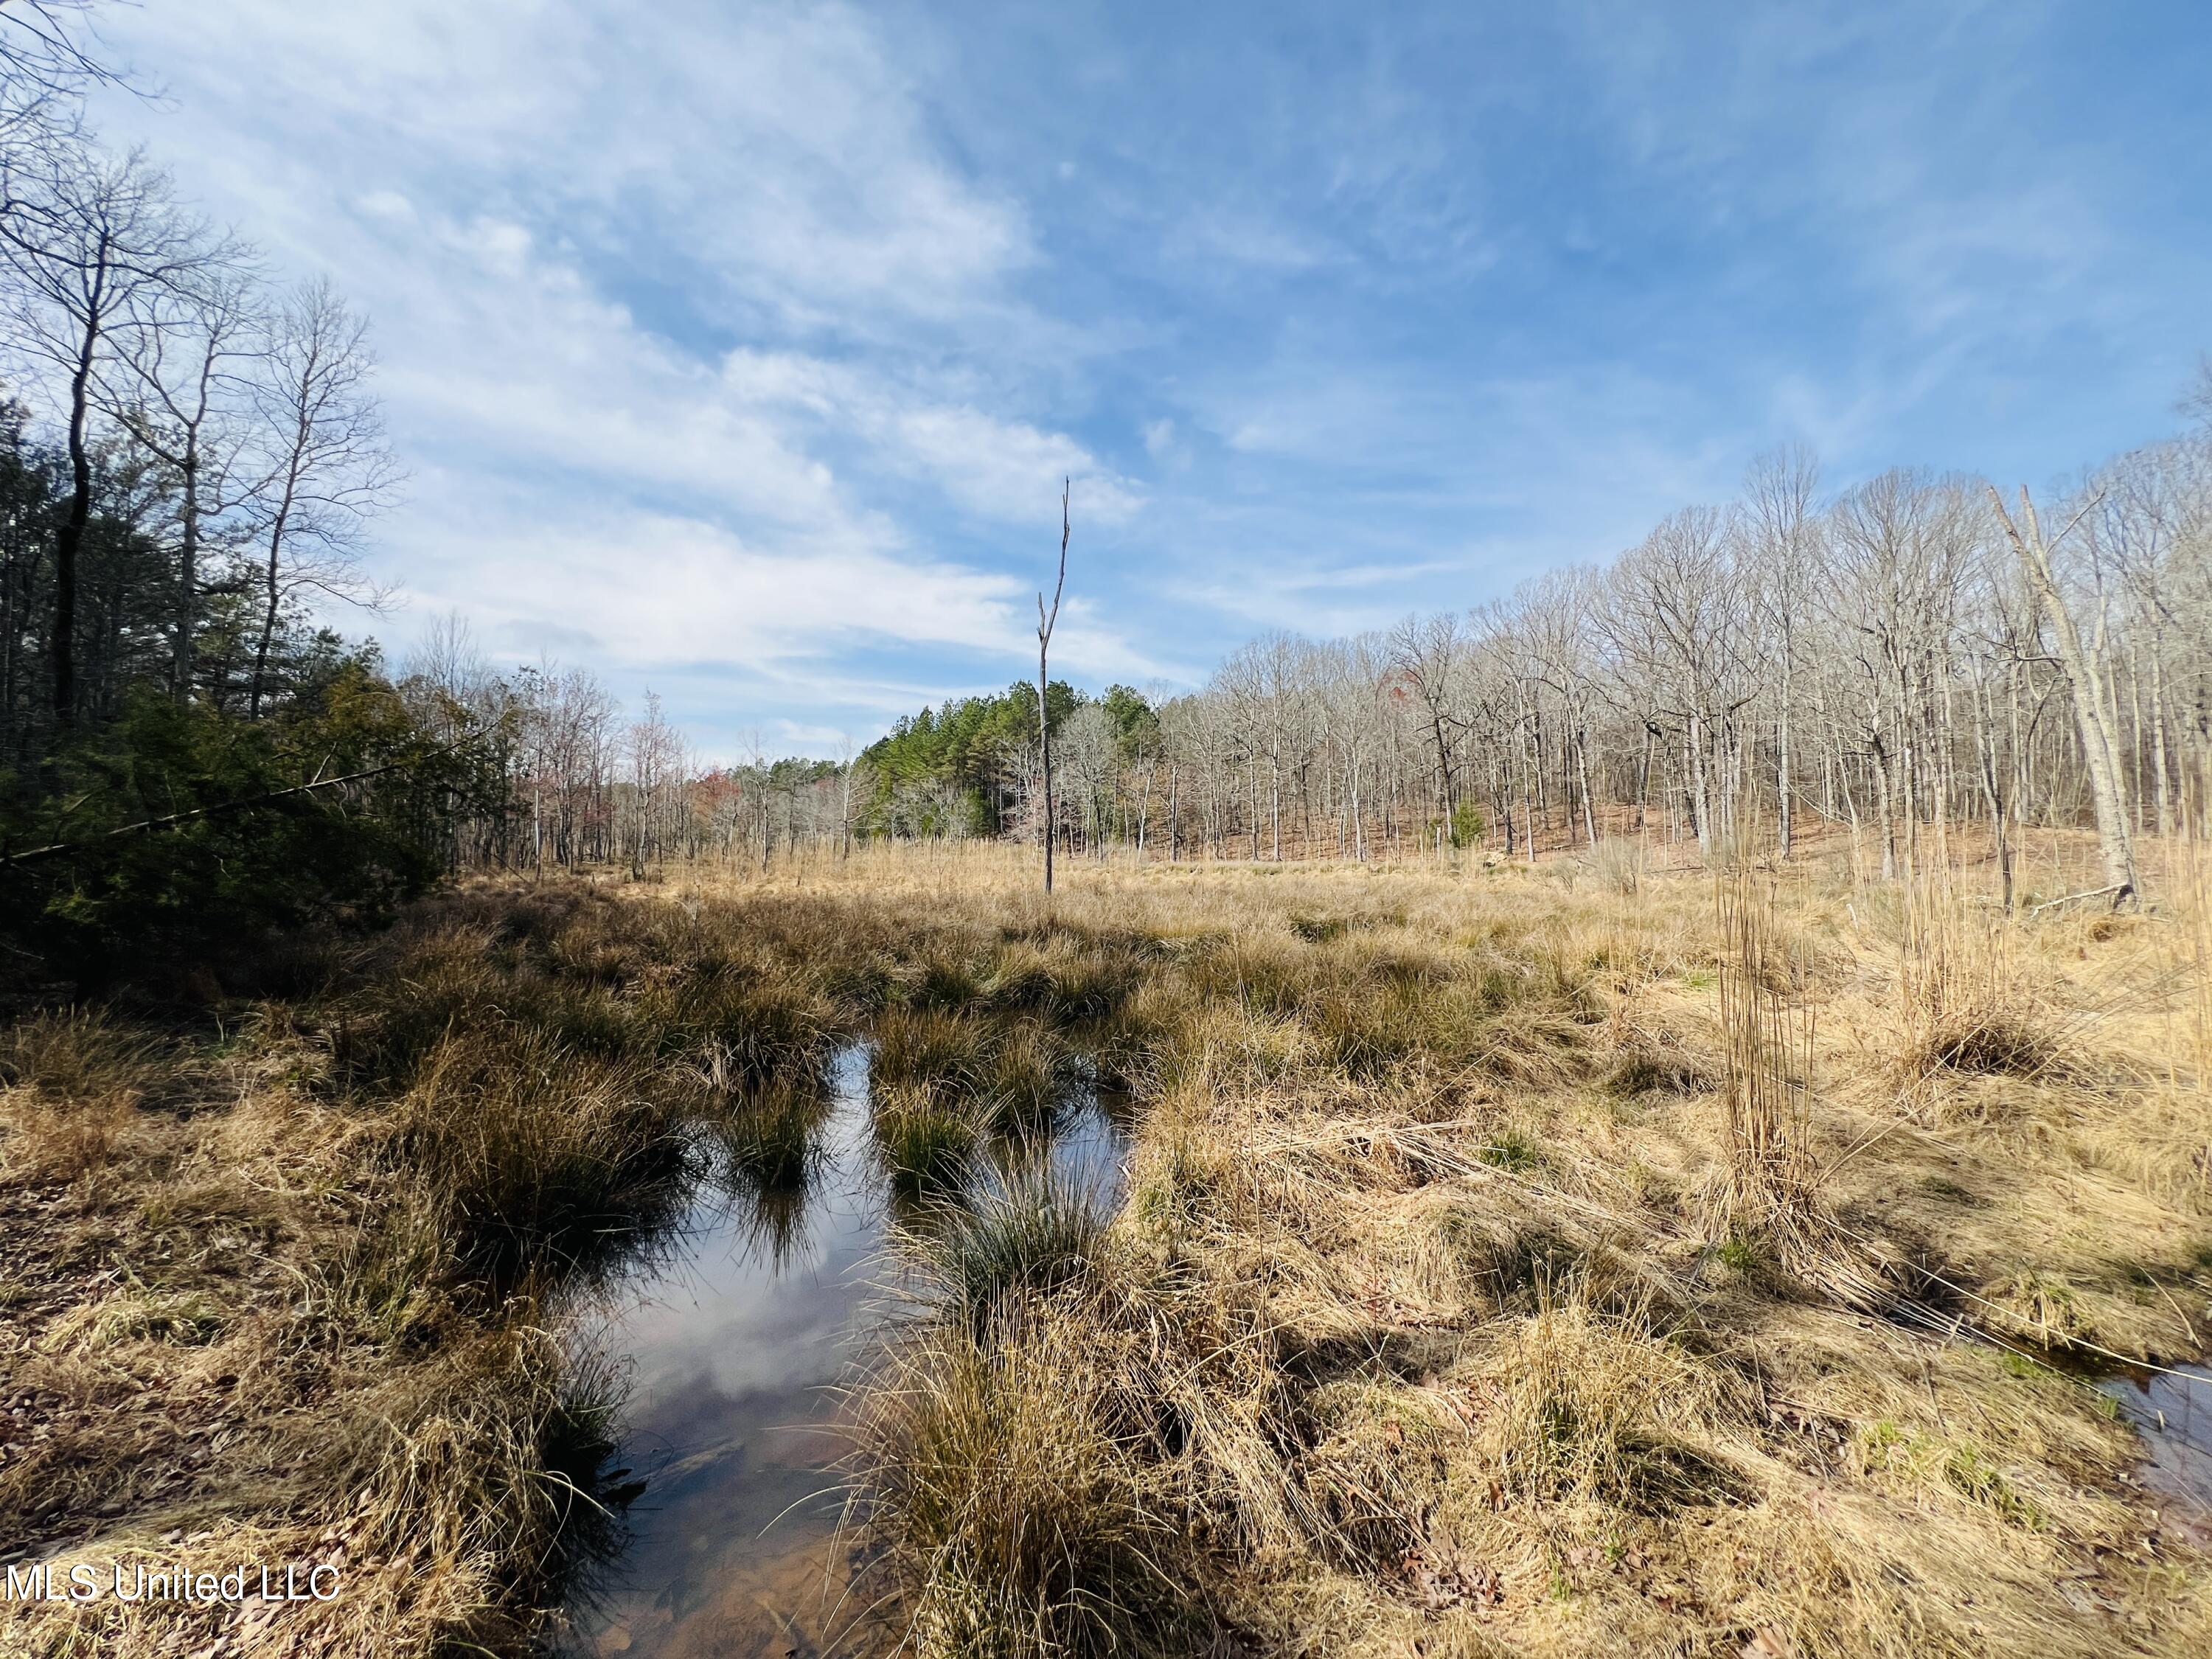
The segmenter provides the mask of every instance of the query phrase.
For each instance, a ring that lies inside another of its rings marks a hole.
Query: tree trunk
[[[172,693],[179,707],[189,703],[194,665],[193,636],[197,609],[197,567],[199,535],[198,483],[199,461],[196,434],[189,441],[180,467],[183,482],[182,516],[174,630],[172,654]]]
[[[2114,892],[2113,908],[2140,896],[2122,780],[2107,713],[2100,653],[2084,644],[2072,613],[2060,593],[2033,509],[2023,492],[2023,524],[2016,525],[1993,487],[1990,493],[2030,588],[2035,593],[2056,635],[2062,665],[2069,683],[2099,832],[2106,881]]]
[[[1043,848],[1043,884],[1046,894],[1052,892],[1054,870],[1054,814],[1052,752],[1048,699],[1048,680],[1046,643],[1041,639],[1038,681],[1042,807],[1042,836]]]
[[[258,717],[266,687],[268,661],[281,604],[280,565],[283,540],[289,528],[289,515],[293,504],[294,483],[288,479],[286,490],[270,526],[265,582],[267,600],[255,652],[254,665],[249,686],[248,717]]]
[[[88,432],[91,374],[100,334],[101,305],[97,296],[105,284],[96,277],[94,301],[88,306],[80,349],[71,378],[68,442],[72,490],[66,514],[57,531],[53,638],[51,649],[52,712],[58,730],[66,731],[74,726],[76,702],[76,641],[79,555],[91,512],[92,483]]]
[[[2169,790],[2169,763],[2166,732],[2166,717],[2160,641],[2154,636],[2152,643],[2151,680],[2152,757],[2155,782],[2157,832],[2162,838],[2174,833]]]
[[[1778,794],[1778,850],[1780,860],[1787,861],[1791,856],[1793,838],[1792,784],[1790,709],[1793,675],[1791,641],[1785,632],[1777,732],[1776,785]]]

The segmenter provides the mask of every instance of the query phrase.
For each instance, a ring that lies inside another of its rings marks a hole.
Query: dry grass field
[[[759,1157],[836,1039],[872,1041],[881,1155],[935,1218],[906,1240],[923,1291],[853,1384],[850,1538],[868,1589],[855,1649],[924,1654],[2172,1655],[2212,1651],[2212,1557],[2135,1474],[2141,1443],[2087,1377],[2111,1365],[2195,1358],[2212,1329],[2212,985],[2203,880],[2177,859],[2149,915],[1996,914],[1964,876],[1902,886],[1854,880],[1840,858],[1773,871],[1655,872],[1617,847],[1526,866],[1072,866],[1049,903],[1006,850],[873,852],[744,880],[689,871],[638,884],[481,884],[419,908],[391,939],[271,964],[272,993],[185,1015],[35,1012],[0,1043],[0,1555],[71,1562],[343,1559],[343,1597],[241,1618],[215,1607],[0,1607],[0,1651],[41,1656],[514,1651],[605,1521],[591,1496],[619,1425],[619,1394],[562,1340],[571,1310],[718,1158]],[[1111,1214],[1044,1184],[963,1195],[969,1151],[1047,1097],[1072,1065],[1121,1081],[1138,1104],[1125,1201]]]

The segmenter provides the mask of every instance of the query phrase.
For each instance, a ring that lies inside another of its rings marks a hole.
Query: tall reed
[[[1802,966],[1779,938],[1771,882],[1761,883],[1747,862],[1740,862],[1716,881],[1716,908],[1722,948],[1718,986],[1722,1028],[1728,1159],[1723,1202],[1731,1221],[1761,1227],[1785,1225],[1808,1204],[1816,1176],[1808,1148],[1815,1016],[1794,990],[1802,977]]]
[[[1817,1018],[1804,993],[1807,963],[1783,936],[1774,881],[1759,877],[1748,860],[1738,860],[1716,878],[1716,903],[1722,955],[1718,981],[1723,1040],[1726,1161],[1716,1206],[1729,1233],[1765,1240],[1784,1270],[1848,1305],[1871,1308],[1889,1300],[1890,1288],[1861,1249],[1838,1226],[1823,1194],[1826,1175],[1814,1152]]]

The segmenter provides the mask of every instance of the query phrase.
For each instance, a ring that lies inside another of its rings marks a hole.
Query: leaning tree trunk
[[[2140,896],[2124,795],[2098,653],[2084,644],[2075,619],[2058,588],[2034,510],[2022,492],[2022,523],[2016,524],[1993,487],[1990,496],[2029,586],[2051,623],[2070,689],[2097,822],[2105,876],[2115,908]]]

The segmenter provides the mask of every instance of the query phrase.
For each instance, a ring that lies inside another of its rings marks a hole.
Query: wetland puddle
[[[841,1602],[834,1559],[841,1503],[836,1463],[848,1448],[837,1428],[836,1389],[871,1340],[883,1312],[889,1228],[898,1209],[871,1128],[867,1046],[855,1043],[836,1054],[800,1158],[787,1160],[775,1180],[722,1174],[703,1184],[687,1218],[617,1283],[586,1335],[628,1373],[623,1462],[647,1483],[630,1509],[622,1553],[597,1571],[560,1653],[653,1659],[807,1659],[842,1650],[832,1640],[859,1609]],[[1068,1098],[1050,1125],[990,1147],[981,1180],[1039,1165],[1109,1197],[1119,1188],[1125,1139],[1115,1111],[1089,1087]]]
[[[2140,1433],[2148,1455],[2137,1473],[2145,1489],[2167,1504],[2169,1521],[2200,1545],[2212,1545],[2212,1364],[2199,1362],[2157,1371],[2130,1371],[2102,1380],[2097,1386],[2114,1401]]]

